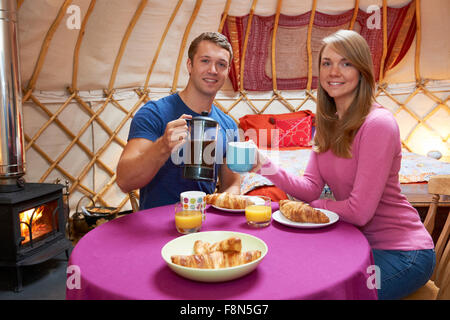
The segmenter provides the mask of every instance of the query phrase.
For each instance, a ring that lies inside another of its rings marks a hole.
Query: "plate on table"
[[[227,281],[239,278],[253,271],[267,254],[268,248],[265,242],[254,236],[243,233],[228,231],[208,231],[206,232],[201,232],[184,235],[170,241],[162,248],[161,253],[162,257],[171,270],[182,277],[192,280],[203,282],[220,282]],[[190,255],[194,254],[193,249],[195,241],[200,240],[211,243],[215,243],[231,237],[240,237],[242,245],[242,251],[261,250],[261,256],[257,259],[251,262],[237,266],[217,269],[204,269],[187,267],[175,264],[171,260],[171,255]]]
[[[328,217],[330,221],[327,223],[307,223],[295,222],[290,220],[283,215],[280,210],[275,211],[272,216],[274,220],[280,223],[289,227],[300,228],[319,228],[331,225],[335,223],[339,220],[339,218],[338,214],[328,210],[316,208],[319,210],[324,213]]]
[[[245,208],[243,209],[232,209],[219,207],[211,204],[212,207],[222,211],[230,212],[235,213],[241,213],[245,212]],[[245,196],[243,197],[249,198],[257,205],[264,205],[264,199],[261,198],[257,196]]]

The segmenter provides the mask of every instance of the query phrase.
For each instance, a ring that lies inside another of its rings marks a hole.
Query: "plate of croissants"
[[[254,236],[243,233],[228,231],[209,231],[207,232],[199,232],[181,236],[167,243],[162,249],[161,253],[162,257],[172,271],[181,276],[188,279],[203,282],[220,282],[227,281],[239,278],[253,271],[267,254],[268,248],[265,242]]]
[[[339,220],[339,216],[335,213],[331,211],[323,209],[316,209],[307,204],[300,201],[284,200],[280,200],[279,205],[279,210],[273,213],[273,219],[278,222],[289,227],[302,228],[318,228],[330,225],[335,223]]]
[[[205,196],[206,203],[217,209],[228,212],[240,213],[245,212],[246,203],[248,199],[256,205],[260,204],[264,204],[264,200],[256,196],[249,196],[232,194],[227,192],[222,192],[224,193],[219,193],[209,194]]]

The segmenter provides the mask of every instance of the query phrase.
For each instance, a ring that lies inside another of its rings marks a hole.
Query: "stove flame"
[[[39,208],[34,208],[21,212],[19,216],[21,232],[21,236],[25,238],[24,242],[29,242],[30,238],[29,226],[31,226],[31,233],[33,233],[39,227],[39,223],[36,222],[43,216],[44,208],[44,206],[40,206]]]

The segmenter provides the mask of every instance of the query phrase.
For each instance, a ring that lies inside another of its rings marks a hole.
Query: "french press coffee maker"
[[[189,134],[186,147],[184,150],[186,154],[184,158],[184,166],[183,177],[189,179],[209,181],[214,181],[215,175],[215,167],[216,161],[215,156],[217,137],[219,129],[218,122],[208,116],[208,112],[204,111],[201,115],[187,120],[189,130]]]

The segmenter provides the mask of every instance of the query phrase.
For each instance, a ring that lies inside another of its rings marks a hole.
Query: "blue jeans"
[[[372,249],[375,265],[379,267],[380,273],[381,286],[378,288],[378,298],[381,300],[400,299],[412,293],[425,284],[430,278],[434,270],[436,259],[434,249],[424,250],[403,251],[399,250],[380,250]]]

